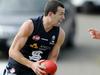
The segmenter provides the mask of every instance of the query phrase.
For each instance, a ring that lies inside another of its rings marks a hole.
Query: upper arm
[[[28,20],[24,22],[20,28],[13,41],[9,51],[10,53],[13,49],[13,51],[18,50],[19,50],[23,47],[26,42],[28,38],[31,34],[34,29],[34,26],[31,24],[33,24],[31,20]]]
[[[57,60],[58,55],[61,47],[64,41],[65,37],[65,33],[61,27],[60,30],[60,31],[57,42],[53,48],[53,49],[49,56],[49,59],[53,60]]]
[[[58,38],[56,45],[57,46],[60,48],[62,45],[64,41],[65,37],[65,33],[63,29],[61,28],[60,27],[60,32]]]

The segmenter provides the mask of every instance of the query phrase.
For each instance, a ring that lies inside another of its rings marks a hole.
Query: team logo
[[[31,38],[36,41],[40,40],[40,36],[39,35],[35,35]]]
[[[15,68],[11,68],[10,71],[11,74],[16,73],[15,72]],[[14,74],[14,75],[15,75],[16,74]]]
[[[53,35],[51,39],[51,40],[50,44],[53,45],[54,45],[55,41],[55,35]]]
[[[41,55],[42,54],[44,53],[41,51],[33,51],[31,56],[29,56],[29,59],[32,60],[37,61],[41,59],[42,58]]]
[[[31,44],[30,47],[33,48],[37,49],[38,47],[37,43],[33,43],[35,44]]]

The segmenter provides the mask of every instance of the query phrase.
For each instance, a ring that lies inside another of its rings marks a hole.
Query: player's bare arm
[[[61,27],[60,30],[60,31],[57,42],[54,47],[51,53],[50,54],[48,59],[51,60],[52,60],[56,63],[59,53],[61,47],[64,41],[65,37],[65,33]],[[55,75],[55,74],[54,73],[54,75]]]
[[[16,35],[13,42],[12,43],[12,44],[9,51],[9,56],[20,63],[27,66],[28,67],[30,67],[31,66],[30,61],[23,56],[20,52],[21,49],[25,44],[29,36],[32,32],[34,28],[33,27],[31,20],[27,20],[29,21],[24,22]]]
[[[16,35],[12,44],[9,51],[9,56],[18,62],[32,69],[33,71],[38,72],[39,75],[40,73],[41,72],[46,73],[40,69],[39,70],[39,66],[40,68],[39,63],[43,61],[35,62],[33,62],[24,57],[20,51],[21,49],[25,44],[28,38],[31,34],[34,29],[34,28],[33,24],[31,20],[29,20],[23,23],[23,24]]]
[[[48,59],[52,60],[56,62],[57,58],[59,54],[60,49],[64,41],[65,37],[65,33],[61,27],[60,30],[60,31],[57,42],[54,47],[51,53],[50,54]]]

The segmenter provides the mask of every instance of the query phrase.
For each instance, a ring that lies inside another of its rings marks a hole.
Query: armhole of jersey
[[[57,28],[58,34],[57,33],[56,43],[57,43],[60,32],[60,27]]]
[[[33,19],[31,18],[29,19],[33,21],[31,22],[34,24],[32,24],[34,28],[33,32],[34,30],[35,32],[35,23]]]
[[[32,33],[33,35],[33,32],[37,32],[36,24],[33,18],[29,19],[33,21],[32,22],[34,27],[34,29]]]
[[[34,31],[37,35],[39,28],[39,26],[35,20],[36,19],[31,18],[32,21],[34,26]]]

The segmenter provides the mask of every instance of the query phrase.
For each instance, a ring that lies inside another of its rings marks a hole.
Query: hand
[[[93,28],[91,28],[88,30],[91,36],[91,38],[96,39],[100,39],[100,31],[97,30]]]
[[[32,70],[38,75],[47,75],[45,71],[44,72],[45,66],[42,66],[41,63],[45,60],[39,60],[41,61],[34,62],[31,67]]]

